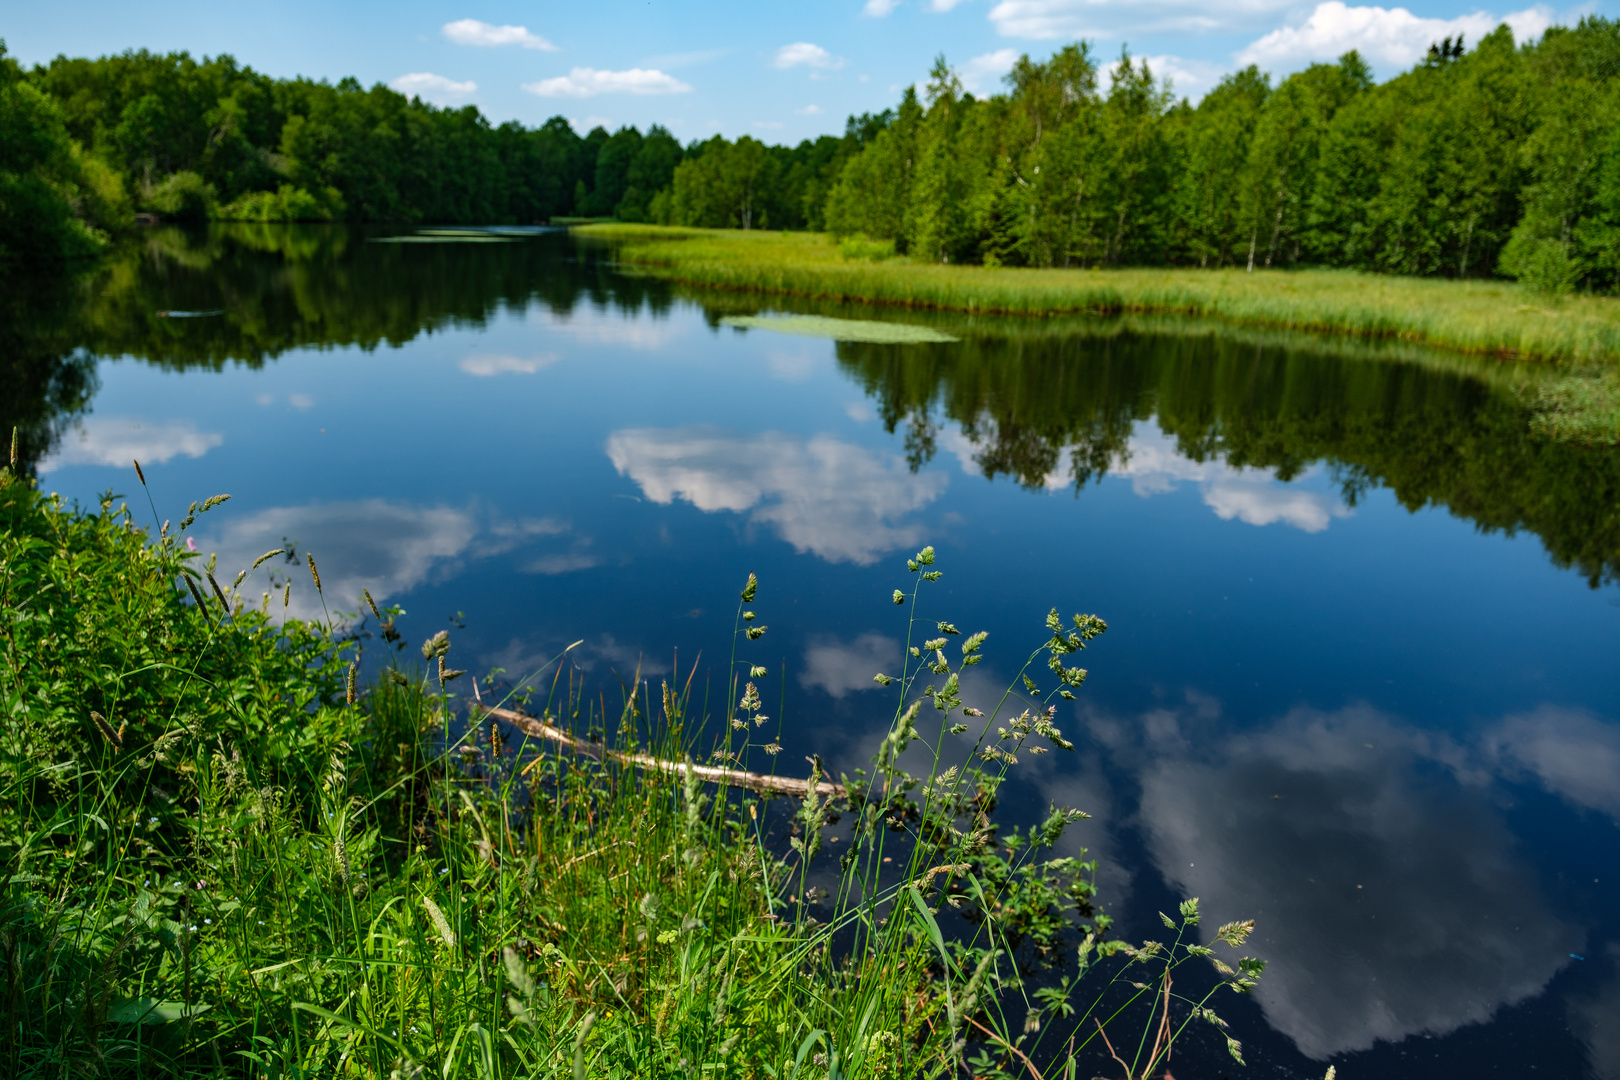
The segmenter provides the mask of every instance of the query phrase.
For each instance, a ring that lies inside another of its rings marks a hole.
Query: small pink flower
[[[186,539],[186,547],[189,552],[196,552],[197,548],[193,537],[188,536]]]

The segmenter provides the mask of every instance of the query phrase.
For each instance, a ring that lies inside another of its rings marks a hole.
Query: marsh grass
[[[1540,360],[1607,362],[1620,358],[1620,299],[1590,296],[1549,297],[1526,286],[1500,281],[1409,278],[1340,270],[1059,269],[1043,270],[921,264],[902,259],[876,259],[862,252],[841,253],[840,246],[825,234],[671,228],[640,225],[589,225],[575,230],[579,235],[614,244],[620,258],[690,284],[930,310],[1021,315],[1152,313],[1217,318],[1234,324],[1397,339],[1478,354]]]
[[[895,697],[894,718],[867,771],[845,778],[847,798],[767,801],[672,773],[555,752],[455,704],[452,638],[441,631],[422,644],[422,669],[386,664],[368,688],[354,680],[367,626],[335,612],[321,622],[279,621],[240,603],[186,603],[197,568],[181,537],[211,500],[154,541],[111,492],[92,508],[71,507],[0,471],[0,605],[8,638],[0,731],[0,954],[9,975],[0,1009],[0,1071],[9,1076],[738,1077],[1061,1076],[1156,1073],[1190,1023],[1225,1038],[1211,995],[1252,987],[1261,965],[1236,954],[1251,924],[1229,924],[1201,942],[1196,899],[1164,919],[1170,938],[1133,947],[1113,939],[1094,892],[1095,862],[1053,853],[1062,832],[1085,815],[1059,807],[1029,829],[1000,830],[991,818],[999,789],[1024,757],[1069,747],[1053,717],[1086,676],[1067,661],[1106,627],[1091,615],[1062,621],[1055,611],[1002,705],[988,717],[960,702],[960,673],[982,658],[985,639],[924,613],[940,574],[931,548],[908,561],[912,589],[894,594],[910,632],[904,669],[878,677]],[[654,688],[637,674],[613,704],[560,655],[499,700],[617,749],[727,765],[780,764],[780,722],[765,715],[769,672],[748,658],[761,635],[760,584],[750,574],[737,609],[726,706],[708,724],[693,700],[693,671]]]

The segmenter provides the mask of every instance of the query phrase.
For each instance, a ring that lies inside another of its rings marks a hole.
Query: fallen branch
[[[656,758],[647,755],[618,752],[587,740],[579,739],[537,718],[512,710],[474,704],[473,709],[512,725],[529,736],[554,742],[563,747],[599,760],[608,760],[642,769],[674,775],[690,775],[699,780],[768,793],[803,798],[809,793],[809,781]],[[847,797],[847,790],[843,785],[821,781],[816,786],[816,793],[823,797]]]

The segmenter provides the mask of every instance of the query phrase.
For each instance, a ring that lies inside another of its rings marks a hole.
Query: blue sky
[[[718,132],[788,142],[842,129],[846,115],[891,106],[905,85],[924,78],[934,55],[944,52],[972,89],[988,93],[1020,52],[1041,59],[1069,40],[1087,39],[1106,63],[1125,45],[1171,79],[1178,93],[1197,98],[1226,72],[1250,62],[1280,74],[1358,47],[1384,78],[1412,64],[1434,39],[1463,32],[1471,42],[1503,20],[1521,37],[1607,9],[1601,2],[1563,9],[1520,1],[1487,9],[1447,0],[1384,8],[1340,0],[841,0],[812,4],[614,0],[569,4],[482,0],[288,0],[265,5],[216,0],[175,0],[160,5],[105,0],[14,6],[0,25],[11,54],[29,65],[59,55],[98,55],[134,48],[212,55],[223,52],[272,75],[385,82],[439,104],[475,104],[493,119],[535,124],[560,113],[582,131],[594,124],[665,124],[684,142]]]

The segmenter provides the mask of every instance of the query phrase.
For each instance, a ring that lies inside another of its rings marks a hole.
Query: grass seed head
[[[219,600],[222,611],[229,611],[229,604],[224,593],[210,569],[206,575],[210,584]]]
[[[306,555],[313,581],[318,593],[322,593],[322,586],[320,577],[317,566],[312,554]]]
[[[133,464],[139,480],[142,485],[146,486],[146,481],[142,470],[138,460],[132,459]]]
[[[456,945],[456,936],[452,930],[443,912],[431,897],[424,896],[422,902],[431,920],[441,939],[448,948],[454,949]]]
[[[741,599],[746,603],[750,603],[754,600],[757,590],[758,581],[757,577],[754,573],[750,572],[745,586],[741,592]]]
[[[198,610],[207,618],[208,606],[202,594],[190,576],[187,574],[181,576],[194,599]]]
[[[265,562],[278,555],[284,554],[284,549],[278,548],[266,552],[255,560],[250,567],[250,571],[255,571]]]
[[[382,617],[368,589],[363,588],[362,592],[364,600],[374,616],[381,621]]]

